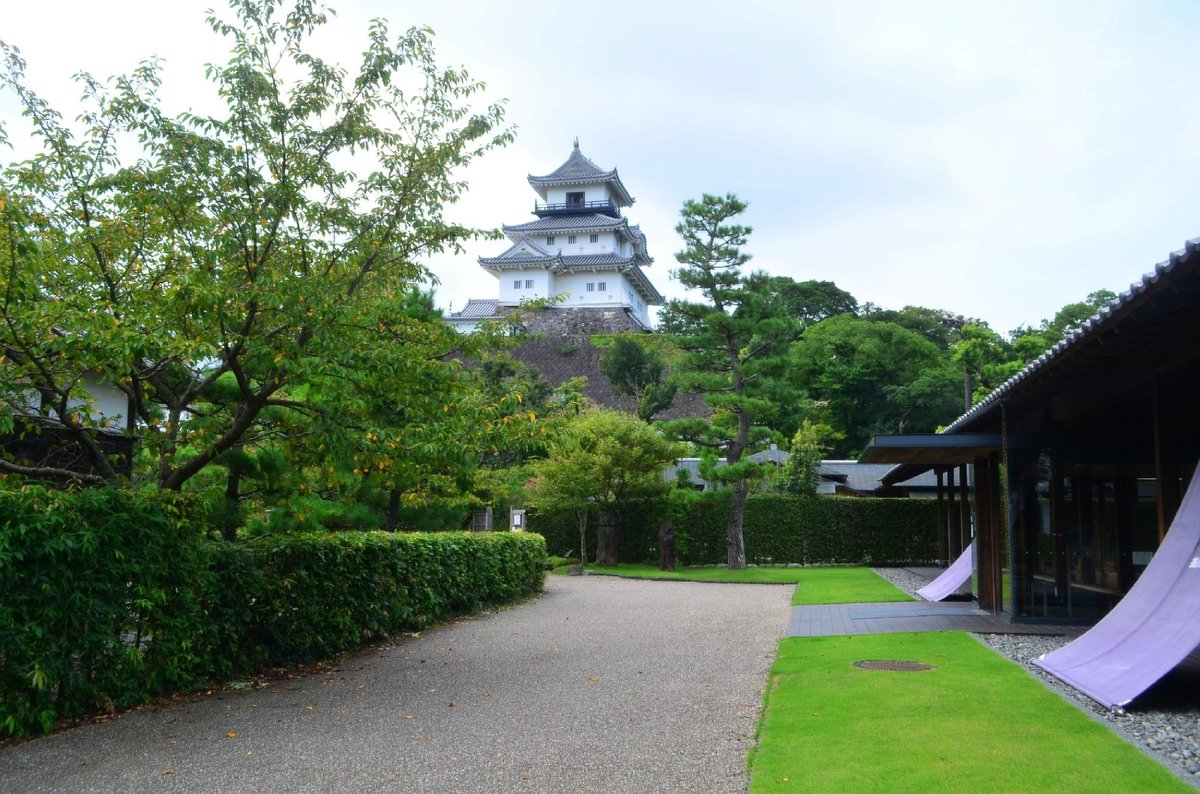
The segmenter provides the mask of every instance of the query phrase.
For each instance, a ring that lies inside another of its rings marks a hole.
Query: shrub
[[[936,505],[933,500],[838,497],[803,497],[775,494],[753,494],[748,498],[743,528],[748,562],[759,564],[782,563],[813,564],[926,561],[936,559]],[[622,562],[657,561],[658,526],[664,519],[675,522],[678,555],[683,564],[720,564],[726,561],[726,528],[729,493],[718,491],[704,494],[689,504],[674,507],[665,501],[638,505],[623,525],[620,552]],[[547,510],[530,516],[530,529],[545,535],[550,552],[561,555],[578,546],[578,534],[571,515]]]
[[[189,520],[190,502],[172,494],[142,495],[114,489],[65,492],[32,487],[0,493],[0,734],[20,735],[50,728],[59,717],[128,707],[155,695],[199,687],[209,680],[330,655],[458,614],[538,593],[544,582],[545,541],[538,535],[520,533],[391,534],[379,532],[295,533],[250,543],[213,542]]]
[[[158,693],[193,686],[204,677],[206,665],[195,639],[203,635],[206,618],[195,595],[210,577],[204,538],[183,519],[179,504],[114,489],[63,492],[32,486],[13,492],[0,492],[0,729],[19,736],[34,727],[48,730],[58,716],[127,707]]]
[[[254,546],[264,588],[255,597],[253,625],[247,635],[251,646],[239,655],[255,659],[259,664],[282,665],[324,657],[400,632],[419,629],[439,620],[507,602],[539,592],[544,582],[545,542],[540,536],[526,533],[475,533],[449,532],[430,534],[358,532],[329,534],[309,533],[267,538]]]

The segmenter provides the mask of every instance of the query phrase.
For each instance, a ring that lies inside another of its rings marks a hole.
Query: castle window
[[[554,245],[555,243],[555,236],[548,236],[544,239],[546,239],[546,244],[549,245]]]
[[[606,291],[607,286],[606,282],[598,282],[598,291],[602,292]]]
[[[519,280],[514,280],[513,285],[514,289],[520,289],[521,287],[521,280],[517,279]]]
[[[586,285],[586,292],[594,292],[596,284],[592,282],[588,282]]]
[[[598,234],[594,233],[589,235],[589,242],[592,243],[598,243]]]
[[[532,289],[534,286],[534,281],[531,279],[525,281],[525,288],[528,289]]]
[[[568,192],[566,195],[568,206],[584,205],[585,197],[585,192]]]
[[[576,235],[569,235],[568,238],[568,244],[575,244],[576,242]]]

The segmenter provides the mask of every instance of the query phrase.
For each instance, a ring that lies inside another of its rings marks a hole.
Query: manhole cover
[[[932,665],[917,662],[892,660],[861,660],[853,663],[856,667],[869,670],[886,671],[924,671],[934,669]]]

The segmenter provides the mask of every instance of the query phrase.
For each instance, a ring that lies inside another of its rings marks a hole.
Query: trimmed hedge
[[[475,609],[502,604],[540,591],[544,581],[545,544],[541,536],[523,533],[390,534],[379,532],[318,533],[277,536],[249,544],[211,542],[186,519],[183,500],[110,489],[62,492],[32,486],[18,491],[0,491],[0,736],[50,730],[57,718],[131,706],[159,694],[197,688],[207,682],[261,668],[317,659]]]
[[[545,579],[545,542],[539,535],[507,532],[479,534],[452,532],[425,534],[357,532],[330,535],[322,533],[272,537],[257,544],[263,588],[255,597],[250,638],[262,664],[279,665],[320,658],[404,631],[418,629],[446,618],[506,603],[541,591]]]
[[[788,563],[813,564],[915,562],[936,560],[936,504],[933,500],[842,497],[803,497],[773,494],[753,494],[748,499],[743,525],[747,562],[757,564]],[[648,504],[631,513],[622,528],[620,559],[626,563],[657,560],[658,525],[675,511],[678,555],[683,565],[720,564],[727,562],[726,529],[730,496],[728,492],[708,493],[684,509],[661,503]],[[550,553],[560,554],[579,547],[578,530],[572,514],[540,513],[531,516],[530,529],[545,535]],[[589,527],[589,556],[594,549],[594,527]]]

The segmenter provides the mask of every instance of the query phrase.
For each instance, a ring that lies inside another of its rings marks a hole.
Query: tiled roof
[[[566,269],[609,266],[617,267],[634,265],[635,260],[630,257],[625,257],[612,253],[602,253],[598,254],[587,254],[562,256],[561,259]]]
[[[543,176],[528,175],[529,184],[545,199],[547,187],[581,184],[608,183],[613,190],[618,206],[630,206],[634,201],[620,180],[616,169],[609,171],[602,169],[581,153],[576,140],[573,151],[566,161],[551,173]]]
[[[1157,264],[1153,270],[1104,307],[1094,316],[990,393],[981,401],[945,428],[942,432],[952,433],[962,429],[993,409],[1022,384],[1053,369],[1058,363],[1089,346],[1138,307],[1150,302],[1166,282],[1185,264],[1195,268],[1200,262],[1200,237],[1186,242],[1183,250],[1171,254],[1167,261]]]
[[[469,299],[467,304],[461,311],[452,313],[446,319],[451,322],[458,321],[469,321],[494,318],[504,316],[512,307],[500,304],[499,299]]]
[[[558,261],[559,257],[557,251],[552,251],[536,243],[527,235],[521,235],[509,249],[495,257],[480,257],[478,261],[483,267],[509,264],[516,265],[534,263],[552,263]]]
[[[587,215],[550,216],[521,224],[503,226],[503,231],[512,239],[517,239],[513,236],[539,232],[552,232],[577,230],[584,231],[591,231],[617,229],[623,227],[629,229],[626,219],[620,218],[616,219],[602,215]]]

